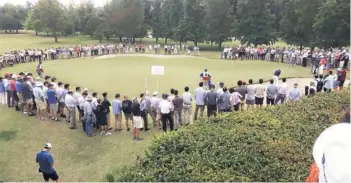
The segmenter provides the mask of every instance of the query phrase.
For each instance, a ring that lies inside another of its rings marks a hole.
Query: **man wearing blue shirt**
[[[299,99],[300,101],[301,95],[302,97],[300,90],[298,88],[298,83],[295,83],[294,85],[294,89],[291,90],[289,94],[289,99],[293,101],[294,102],[298,101]]]
[[[122,116],[121,112],[122,104],[120,100],[119,101],[120,95],[121,94],[117,94],[116,93],[114,101],[113,99],[112,102],[112,108],[115,118],[116,127],[115,131],[121,131],[122,129],[121,124],[122,120]]]
[[[205,107],[205,103],[206,91],[203,87],[203,82],[200,82],[199,85],[199,87],[195,89],[194,93],[194,97],[196,102],[196,106],[195,111],[194,120],[197,120],[198,111],[200,108],[200,118],[203,118],[203,114]]]
[[[56,94],[55,90],[53,88],[53,84],[49,84],[49,89],[47,91],[48,102],[50,109],[50,111],[51,119],[55,121],[59,121],[59,119],[57,117],[57,113],[58,107],[57,103]]]
[[[16,83],[16,89],[19,100],[20,108],[22,113],[24,112],[24,108],[25,104],[23,94],[23,83],[22,85],[23,79],[21,78],[17,80]]]
[[[44,147],[44,149],[37,153],[36,160],[36,161],[39,165],[39,172],[41,172],[45,181],[45,182],[49,182],[49,178],[50,179],[57,182],[59,181],[59,177],[58,175],[53,167],[54,164],[54,160],[50,153],[49,153],[52,147],[53,146],[49,143],[47,143]]]

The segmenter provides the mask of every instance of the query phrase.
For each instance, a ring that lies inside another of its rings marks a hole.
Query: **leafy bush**
[[[128,181],[139,182],[159,181],[176,182],[208,181],[215,182],[253,181],[266,182],[281,182],[304,181],[308,173],[309,166],[312,161],[312,148],[315,140],[324,129],[337,122],[342,116],[342,106],[350,103],[350,92],[319,94],[310,98],[305,98],[296,104],[288,103],[283,105],[258,109],[240,113],[229,113],[209,120],[196,123],[190,127],[186,127],[177,132],[162,134],[156,138],[139,165],[124,170],[113,176],[120,182]]]

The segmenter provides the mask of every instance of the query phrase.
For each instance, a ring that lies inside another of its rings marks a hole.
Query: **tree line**
[[[350,45],[350,0],[344,0],[222,0],[111,0],[102,7],[96,7],[89,1],[76,5],[70,4],[65,6],[57,0],[39,0],[35,5],[27,2],[25,6],[6,4],[0,7],[0,27],[6,33],[19,30],[24,28],[38,32],[45,32],[52,35],[57,43],[59,35],[73,35],[78,32],[99,40],[115,38],[129,37],[134,43],[135,38],[143,38],[150,30],[157,43],[159,38],[164,38],[166,45],[169,38],[180,43],[187,41],[193,41],[195,45],[199,42],[208,41],[221,47],[223,43],[231,37],[235,37],[240,40],[242,44],[265,45],[273,44],[280,38],[290,44],[300,46],[337,47]]]

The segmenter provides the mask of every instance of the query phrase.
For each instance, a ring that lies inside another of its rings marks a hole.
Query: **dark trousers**
[[[170,130],[173,131],[174,127],[174,123],[170,113],[166,113],[168,114],[162,114],[161,117],[163,131],[166,132],[167,130],[167,122],[169,122],[170,126]]]
[[[216,116],[217,106],[218,105],[207,105],[207,115],[208,117],[212,116]]]
[[[275,99],[275,104],[278,104],[280,101],[282,105],[283,104],[285,100],[286,96],[287,95],[278,94],[276,100]]]
[[[267,96],[266,100],[267,98],[267,105],[275,105],[275,103],[274,99],[268,98]]]
[[[12,97],[11,91],[8,90],[7,93],[7,101],[8,107],[12,107],[11,102],[11,95]]]
[[[144,128],[145,130],[148,129],[148,121],[146,111],[141,111],[141,117],[143,118],[144,124]]]
[[[237,104],[233,106],[234,110],[235,111],[239,111],[239,109],[240,103]]]

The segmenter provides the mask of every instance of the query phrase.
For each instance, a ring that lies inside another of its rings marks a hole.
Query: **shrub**
[[[350,92],[319,94],[310,98],[305,98],[296,104],[288,103],[278,106],[270,107],[239,113],[230,113],[205,121],[199,122],[175,132],[159,135],[148,150],[139,165],[130,168],[114,176],[119,182],[147,182],[151,181],[184,182],[202,181],[221,182],[251,181],[266,182],[281,182],[304,181],[310,164],[313,160],[312,155],[312,148],[315,140],[322,131],[339,120],[342,114],[342,106],[350,103]]]

